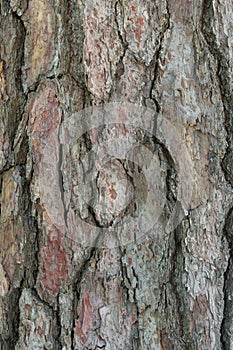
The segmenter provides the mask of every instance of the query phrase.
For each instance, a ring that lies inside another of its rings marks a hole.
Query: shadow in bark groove
[[[233,290],[233,230],[233,208],[228,213],[225,225],[224,232],[228,242],[229,246],[229,255],[228,266],[226,271],[224,275],[224,310],[222,323],[221,328],[221,339],[223,347],[223,350],[230,350],[232,346],[232,331],[233,309],[233,302],[232,298]]]

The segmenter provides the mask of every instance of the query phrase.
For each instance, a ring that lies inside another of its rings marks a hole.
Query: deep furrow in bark
[[[158,64],[161,53],[161,51],[163,46],[163,42],[166,32],[169,30],[170,26],[170,15],[168,3],[168,0],[166,0],[166,4],[167,16],[168,16],[166,25],[163,31],[160,36],[159,41],[160,39],[159,47],[155,55],[154,74],[151,84],[150,95],[150,99],[154,102],[156,109],[156,111],[158,114],[161,110],[160,102],[159,102],[155,96],[154,97],[153,91],[156,86],[156,82],[158,74],[159,62]]]
[[[225,125],[227,133],[227,137],[228,147],[225,156],[222,161],[222,167],[226,180],[233,186],[232,168],[233,150],[233,140],[232,136],[233,132],[233,99],[232,88],[229,84],[229,63],[224,55],[224,51],[222,51],[222,47],[217,45],[217,39],[212,27],[211,20],[213,25],[214,20],[213,1],[211,0],[203,0],[203,7],[201,29],[211,53],[216,59],[218,67],[216,76],[218,81],[221,94],[221,97],[224,109],[225,119]],[[223,350],[230,350],[231,348],[232,339],[231,330],[232,326],[233,304],[230,299],[232,294],[233,286],[233,278],[232,274],[233,262],[233,251],[232,246],[233,242],[233,238],[231,234],[232,229],[229,225],[230,221],[232,225],[232,207],[231,209],[226,217],[225,227],[223,233],[227,239],[229,246],[229,254],[228,267],[224,274],[224,307],[223,318],[221,328],[221,341]]]

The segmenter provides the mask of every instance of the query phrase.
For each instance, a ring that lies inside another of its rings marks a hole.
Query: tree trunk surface
[[[233,1],[213,0],[114,0],[110,1],[100,0],[0,0],[0,269],[0,348],[22,350],[48,349],[165,350],[233,350],[233,212],[232,208],[233,164],[232,120],[233,106]]]

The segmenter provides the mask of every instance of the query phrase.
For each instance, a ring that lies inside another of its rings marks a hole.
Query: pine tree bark
[[[126,0],[69,0],[0,0],[0,7],[0,241],[0,349],[79,349],[204,350],[233,349],[233,235],[232,231],[233,103],[233,56],[232,35],[233,1],[191,0]],[[130,143],[134,146],[127,154],[122,151]]]

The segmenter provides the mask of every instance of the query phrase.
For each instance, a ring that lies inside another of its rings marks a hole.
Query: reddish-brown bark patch
[[[30,119],[29,121],[32,133],[32,140],[34,148],[35,154],[35,158],[38,158],[42,155],[43,151],[47,146],[50,136],[58,127],[61,121],[61,111],[59,108],[59,102],[56,95],[57,92],[55,83],[49,83],[43,85],[39,93],[31,102],[29,106],[29,115]]]
[[[61,238],[60,235],[53,232],[51,232],[47,239],[47,244],[42,250],[41,254],[43,261],[43,265],[42,269],[40,283],[43,289],[49,292],[54,295],[57,294],[62,283],[66,281],[67,277],[67,261],[65,252],[61,242]]]

